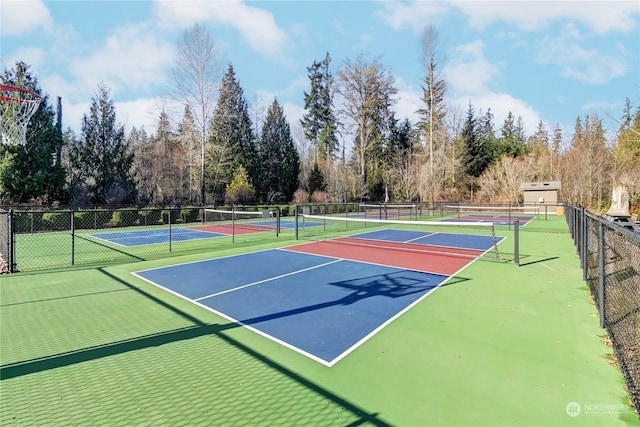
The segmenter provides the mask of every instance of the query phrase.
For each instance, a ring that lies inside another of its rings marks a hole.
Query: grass
[[[620,371],[610,363],[611,349],[604,342],[604,331],[598,328],[597,311],[592,304],[563,217],[536,220],[521,230],[521,267],[505,262],[477,261],[335,365],[331,369],[132,276],[133,271],[293,243],[290,238],[218,247],[215,251],[184,251],[140,261],[21,273],[0,277],[0,425],[9,425],[257,425],[540,426],[640,426],[640,419],[630,406]],[[510,230],[500,231],[507,236],[500,253],[508,253],[513,242]],[[580,404],[581,414],[571,417],[566,410],[571,401]]]

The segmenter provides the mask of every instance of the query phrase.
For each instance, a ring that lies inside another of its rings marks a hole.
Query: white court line
[[[192,301],[199,301],[227,293],[245,288],[259,284],[279,279],[285,277],[301,273],[307,271],[322,267],[342,261],[341,259],[334,259],[332,261],[303,269],[288,273],[273,277],[258,281],[247,284],[208,295],[194,299]]]
[[[422,236],[417,237],[413,239],[411,239],[401,242],[402,243],[410,243],[417,240],[421,239],[425,237],[431,236],[441,233],[439,232],[432,232],[434,233],[429,233]]]

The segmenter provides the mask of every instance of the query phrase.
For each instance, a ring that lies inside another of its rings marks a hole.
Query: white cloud
[[[484,114],[490,109],[494,117],[493,121],[495,129],[500,130],[510,111],[516,119],[521,115],[527,135],[534,133],[541,118],[537,112],[528,104],[524,101],[505,93],[487,93],[485,94],[451,99],[451,102],[466,114],[470,102],[477,117]]]
[[[436,21],[437,17],[444,14],[448,11],[448,7],[445,2],[433,1],[415,1],[408,3],[396,1],[385,1],[381,3],[384,9],[375,13],[378,17],[396,31],[404,29],[406,27],[410,28],[416,34],[421,32],[425,26]]]
[[[491,63],[484,55],[485,46],[482,41],[478,40],[466,44],[460,45],[454,51],[448,66],[444,68],[443,73],[448,85],[448,100],[458,110],[466,113],[470,101],[476,114],[485,113],[490,109],[494,117],[494,124],[497,129],[501,127],[509,112],[516,117],[521,116],[528,134],[534,132],[540,119],[539,114],[528,103],[509,94],[498,92],[492,86],[492,82],[500,80],[501,66]]]
[[[155,13],[159,21],[160,26],[170,28],[187,28],[197,22],[209,22],[229,25],[239,31],[252,50],[260,54],[270,56],[276,56],[283,53],[287,39],[287,35],[276,23],[272,14],[259,8],[248,6],[239,0],[219,1],[177,1],[157,1]]]
[[[174,61],[174,45],[160,40],[144,26],[132,26],[118,29],[114,34],[107,38],[99,51],[86,58],[77,58],[72,61],[71,70],[81,83],[81,87],[84,91],[93,90],[102,81],[116,93],[128,89],[147,89],[153,86],[166,83],[168,69]]]
[[[32,70],[37,70],[44,63],[46,56],[46,52],[39,48],[31,47],[27,47],[17,51],[11,52],[11,56],[2,58],[2,69],[9,69],[14,67],[17,61],[22,61],[31,66]]]
[[[470,94],[482,94],[489,91],[489,84],[499,73],[500,67],[490,62],[485,58],[484,53],[485,46],[482,41],[477,40],[466,44],[460,45],[454,50],[449,64],[443,69],[443,73],[450,88],[455,92]]]
[[[406,83],[402,77],[395,75],[394,78],[396,86],[398,91],[394,98],[396,101],[394,108],[396,112],[396,118],[401,121],[408,119],[411,123],[416,123],[419,119],[417,112],[418,109],[422,108],[422,102],[419,93],[414,90],[411,86]]]
[[[539,42],[535,59],[538,63],[547,64],[554,64],[560,66],[563,76],[574,78],[579,81],[592,84],[603,84],[626,73],[629,67],[625,58],[629,55],[620,44],[605,52],[599,50],[594,47],[585,48],[580,44],[582,36],[570,24],[563,33],[556,37],[546,37]]]
[[[602,0],[590,1],[557,1],[551,0],[539,1],[452,1],[451,4],[463,11],[467,15],[471,26],[478,29],[483,29],[496,21],[505,21],[513,24],[522,30],[529,31],[535,31],[544,30],[553,20],[568,19],[578,21],[587,26],[596,33],[604,33],[616,31],[625,32],[633,30],[640,15],[640,8],[637,1],[606,1]]]
[[[36,0],[3,0],[0,4],[1,13],[0,14],[0,34],[5,35],[9,35],[26,34],[38,28],[42,28],[50,31],[53,27],[53,20],[47,8],[42,1]]]
[[[114,101],[114,106],[116,113],[116,123],[124,126],[126,134],[134,127],[140,130],[143,126],[149,135],[153,133],[157,130],[157,124],[162,101],[160,98],[155,97],[153,98],[140,98],[130,101],[118,102]],[[70,97],[62,95],[62,100],[63,122],[63,129],[71,128],[77,135],[81,134],[83,116],[89,114],[91,106],[91,101],[87,101],[77,102]],[[57,100],[52,98],[49,102],[55,107]]]
[[[291,102],[287,102],[282,105],[283,110],[286,117],[286,119],[290,126],[293,135],[296,127],[299,124],[305,113],[304,108]]]
[[[114,106],[116,110],[116,114],[117,122],[123,125],[128,133],[135,126],[138,130],[144,127],[147,133],[152,134],[157,130],[157,124],[160,113],[160,108],[161,100],[158,98],[139,98],[134,100],[122,102],[114,102]]]

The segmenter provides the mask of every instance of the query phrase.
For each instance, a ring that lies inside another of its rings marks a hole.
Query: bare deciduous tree
[[[386,122],[391,115],[391,107],[395,101],[391,97],[397,93],[393,76],[388,73],[379,61],[375,60],[370,63],[366,62],[362,55],[358,55],[355,60],[347,59],[344,65],[337,73],[338,80],[337,91],[343,98],[343,104],[340,112],[351,124],[355,132],[355,143],[354,152],[357,156],[360,173],[361,195],[362,200],[368,198],[367,179],[367,169],[370,152],[375,143],[381,143],[381,138]]]
[[[435,26],[429,25],[424,30],[421,36],[421,59],[425,74],[422,84],[422,101],[424,105],[418,112],[420,119],[418,124],[427,144],[429,165],[427,171],[423,171],[423,175],[428,181],[427,185],[429,194],[432,200],[435,199],[438,187],[443,188],[446,182],[447,162],[448,157],[446,152],[448,135],[447,128],[445,123],[446,109],[444,98],[447,87],[446,82],[440,77],[436,58],[437,52],[438,33]]]
[[[178,100],[190,109],[201,138],[200,202],[205,204],[205,146],[207,139],[207,130],[214,111],[219,84],[222,75],[224,63],[222,55],[217,48],[214,40],[203,26],[196,24],[184,32],[183,36],[178,45],[176,63],[172,73]]]

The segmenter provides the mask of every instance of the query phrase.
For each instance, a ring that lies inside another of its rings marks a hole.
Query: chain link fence
[[[11,226],[12,222],[12,211],[0,209],[0,274],[7,273],[13,271],[12,264],[13,266],[13,247],[12,230]]]
[[[628,390],[637,412],[640,413],[640,235],[602,217],[589,213],[585,209],[569,205],[565,213],[567,221],[579,255],[584,277],[589,286],[595,302],[599,310],[601,327],[606,328],[610,337],[615,355],[626,382]]]
[[[169,255],[193,253],[274,242],[293,234],[293,225],[282,228],[280,218],[289,216],[289,206],[242,206],[216,210],[199,207],[187,208],[145,209],[41,210],[18,210],[0,211],[0,253],[7,272],[31,271],[81,265],[130,262],[165,257]]]

